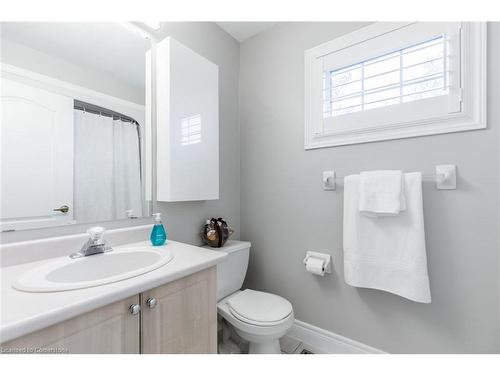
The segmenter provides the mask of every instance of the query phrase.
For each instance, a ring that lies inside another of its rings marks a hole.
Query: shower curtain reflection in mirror
[[[128,121],[86,111],[74,109],[74,217],[77,222],[93,222],[122,219],[133,216],[138,217],[143,216],[141,181],[140,134],[139,124]]]

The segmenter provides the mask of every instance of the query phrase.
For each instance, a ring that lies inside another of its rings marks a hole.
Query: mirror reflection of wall
[[[3,22],[1,26],[1,158],[2,162],[1,183],[2,196],[0,224],[2,230],[14,230],[135,218],[149,215],[151,195],[149,183],[150,166],[145,166],[146,154],[151,148],[146,144],[145,111],[145,53],[150,48],[149,41],[131,32],[118,23],[45,23]]]

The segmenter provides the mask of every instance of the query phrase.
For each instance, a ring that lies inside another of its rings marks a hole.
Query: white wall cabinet
[[[0,345],[5,353],[8,348],[19,349],[27,348],[27,353],[72,353],[76,354],[109,353],[133,354],[144,353],[148,354],[155,353],[172,354],[192,353],[207,354],[217,352],[216,272],[216,266],[101,308]],[[130,307],[136,305],[136,314],[132,314]],[[156,304],[150,303],[154,297]]]
[[[170,37],[158,43],[156,47],[156,78],[153,83],[156,89],[156,143],[157,149],[156,161],[157,179],[157,200],[169,202],[182,201],[211,200],[219,199],[219,141],[218,66],[188,48]],[[146,58],[150,61],[151,55]],[[146,84],[151,84],[149,79]]]

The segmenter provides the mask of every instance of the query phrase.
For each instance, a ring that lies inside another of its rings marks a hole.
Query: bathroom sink
[[[47,292],[64,291],[92,287],[116,282],[141,275],[163,266],[173,259],[172,251],[163,247],[157,249],[145,246],[140,247],[117,249],[105,253],[74,259],[67,256],[48,261],[42,265],[23,274],[11,285],[16,289],[29,292]]]

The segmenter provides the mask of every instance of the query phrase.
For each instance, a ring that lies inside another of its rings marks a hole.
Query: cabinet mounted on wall
[[[218,66],[175,40],[169,37],[156,44],[155,76],[152,81],[156,88],[156,144],[157,200],[166,202],[208,200],[219,199],[219,126],[218,103]],[[151,92],[151,87],[147,87],[147,92]],[[149,62],[152,56],[148,54]]]

